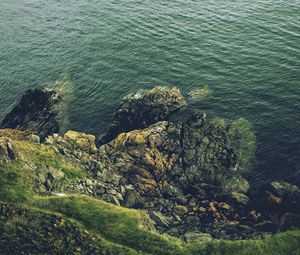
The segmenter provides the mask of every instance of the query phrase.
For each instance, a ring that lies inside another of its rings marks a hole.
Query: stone
[[[226,130],[226,126],[218,125],[213,122],[208,122],[205,114],[196,114],[189,118],[182,128],[182,155],[183,155],[181,168],[187,180],[182,179],[183,181],[182,185],[186,187],[193,187],[196,189],[199,184],[203,183],[207,184],[208,190],[209,192],[213,191],[209,188],[214,186],[218,187],[222,185],[225,180],[238,175],[236,168],[236,154],[231,146],[228,135]],[[203,142],[205,141],[209,141],[209,143]]]
[[[300,195],[300,189],[295,185],[289,184],[291,183],[283,182],[271,182],[270,184],[271,188],[271,192],[272,191],[276,194],[283,197],[287,196],[291,196],[294,194],[296,195]]]
[[[86,179],[85,182],[87,186],[93,186],[93,184],[92,180],[88,179]]]
[[[68,142],[74,146],[74,148],[79,149],[85,152],[90,153],[96,152],[97,149],[95,143],[96,137],[92,135],[83,133],[81,133],[74,131],[70,130],[64,134],[64,139]]]
[[[17,129],[23,131],[29,131],[40,136],[42,139],[46,138],[50,134],[59,132],[59,121],[57,118],[58,114],[55,108],[58,103],[61,99],[57,92],[53,90],[49,90],[44,88],[27,90],[20,100],[20,102],[15,106],[11,112],[7,114],[2,123],[0,128],[10,128]]]
[[[241,204],[247,204],[249,201],[249,197],[247,195],[240,193],[236,192],[232,192],[227,195],[234,201]]]
[[[4,160],[2,159],[6,159],[8,158],[7,145],[6,141],[2,140],[0,140],[0,161]]]
[[[248,181],[240,176],[236,176],[234,177],[233,177],[224,181],[223,185],[222,190],[224,193],[236,192],[245,194],[246,193],[247,193],[250,188]]]
[[[261,186],[260,190],[256,196],[260,198],[258,202],[258,207],[263,210],[270,211],[278,210],[287,212],[292,213],[300,213],[300,189],[295,185],[285,182],[281,182],[278,181],[274,182],[268,183]]]
[[[117,137],[117,135],[123,132],[127,132],[132,130],[145,128],[157,122],[164,120],[171,114],[177,111],[185,106],[186,104],[180,92],[177,88],[159,87],[155,87],[147,91],[141,91],[135,94],[127,96],[123,101],[119,107],[116,112],[112,123],[109,128],[108,133],[101,139],[100,143],[104,144],[112,140]],[[140,136],[136,139],[142,139]]]
[[[149,214],[150,218],[154,221],[155,225],[162,226],[168,228],[170,227],[171,221],[170,219],[165,216],[161,213],[156,211],[153,211],[149,212]]]
[[[138,209],[142,209],[144,207],[144,203],[142,198],[141,197],[137,192],[129,190],[127,190],[124,201],[123,206],[130,208]]]
[[[18,157],[18,153],[13,144],[14,143],[8,142],[7,143],[7,152],[9,159],[14,160],[16,160]]]
[[[40,144],[41,140],[40,142],[40,137],[39,136],[34,134],[31,134],[28,136],[28,140],[31,142],[36,144]]]

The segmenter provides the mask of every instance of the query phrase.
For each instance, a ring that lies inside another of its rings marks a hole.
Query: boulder
[[[70,130],[71,131],[66,132],[63,137],[65,141],[74,146],[74,149],[79,149],[88,153],[95,153],[97,149],[95,143],[96,137],[93,135],[82,133]]]
[[[240,176],[236,176],[229,179],[225,180],[222,187],[222,191],[226,193],[234,192],[245,193],[243,194],[247,193],[250,188],[248,181]]]
[[[183,179],[183,185],[188,188],[194,187],[195,189],[200,184],[206,184],[210,188],[214,186],[218,187],[222,186],[224,181],[233,177],[240,176],[237,167],[237,159],[236,154],[230,143],[225,123],[216,121],[212,122],[207,121],[205,114],[197,114],[193,116],[183,125],[181,133],[182,141],[181,139],[182,149],[182,163],[180,167],[183,172],[182,176],[186,179],[186,184]]]
[[[125,199],[123,205],[124,206],[128,208],[141,209],[144,207],[144,203],[142,197],[137,192],[132,190],[128,190],[125,195]]]
[[[0,141],[0,162],[2,162],[6,160],[14,160],[18,159],[18,153],[11,139],[9,138],[1,138]]]
[[[261,206],[266,207],[263,209],[272,210],[282,210],[288,212],[293,212],[300,213],[300,189],[295,185],[285,182],[281,181],[272,182],[264,185],[261,188],[259,196],[263,198]]]
[[[35,170],[36,172],[35,185],[35,191],[40,192],[42,192],[61,191],[61,190],[63,186],[63,182],[65,177],[64,173],[60,170],[52,167],[40,166]]]
[[[19,103],[15,106],[11,112],[7,114],[2,123],[0,128],[9,128],[16,129],[33,133],[39,135],[43,139],[50,134],[59,132],[59,121],[57,118],[57,111],[56,107],[57,103],[61,100],[58,94],[55,90],[44,88],[34,89],[26,91],[22,97]]]
[[[117,137],[117,135],[123,132],[127,132],[132,130],[145,128],[159,121],[165,120],[171,114],[177,111],[185,106],[186,104],[180,92],[177,88],[159,87],[155,87],[147,91],[141,91],[137,93],[126,97],[118,108],[113,119],[112,123],[109,128],[107,133],[100,141],[101,144],[104,144],[112,140]]]

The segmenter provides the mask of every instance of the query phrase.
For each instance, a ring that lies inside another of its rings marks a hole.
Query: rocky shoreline
[[[85,172],[84,176],[71,182],[64,182],[66,175],[61,169],[35,163],[28,165],[35,173],[33,184],[33,191],[38,194],[85,194],[124,207],[146,210],[152,220],[157,231],[181,238],[187,242],[208,241],[214,238],[235,240],[261,238],[280,231],[300,228],[300,190],[297,186],[284,182],[273,180],[254,190],[244,176],[244,172],[251,171],[250,166],[253,159],[253,146],[245,147],[245,137],[255,137],[250,128],[246,128],[247,134],[237,124],[247,125],[246,121],[242,120],[227,124],[224,120],[218,119],[211,120],[203,113],[193,115],[185,122],[169,122],[168,117],[186,106],[186,102],[177,88],[156,87],[148,91],[141,91],[124,99],[117,110],[107,134],[99,139],[92,135],[73,131],[60,134],[57,105],[61,99],[60,95],[53,90],[41,89],[26,92],[22,99],[3,121],[0,131],[0,162],[23,161],[22,152],[13,144],[17,141],[27,141],[41,147],[51,148],[68,163]]]

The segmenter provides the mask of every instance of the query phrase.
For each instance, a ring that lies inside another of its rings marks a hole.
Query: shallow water
[[[159,0],[155,1],[111,0],[0,0],[0,119],[7,113],[26,89],[51,83],[63,73],[68,73],[73,81],[75,97],[70,108],[70,126],[74,129],[98,134],[104,132],[118,103],[124,95],[142,88],[149,88],[155,85],[173,85],[179,87],[186,97],[190,91],[207,85],[212,92],[205,100],[191,101],[188,111],[206,111],[211,118],[217,116],[232,120],[243,117],[253,123],[258,139],[258,167],[260,171],[284,177],[292,175],[300,166],[300,83],[300,0],[289,1],[277,0],[201,0]]]

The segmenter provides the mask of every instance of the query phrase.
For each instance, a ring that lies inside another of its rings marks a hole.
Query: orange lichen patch
[[[272,194],[271,192],[267,191],[266,192],[266,197],[268,202],[272,204],[276,204],[278,205],[282,203],[283,199],[280,197],[278,197]]]
[[[232,207],[230,205],[224,202],[220,202],[218,205],[218,207],[224,209],[228,210]]]
[[[183,213],[187,213],[188,211],[188,209],[184,206],[180,205],[176,205],[175,210],[178,212]]]
[[[257,220],[259,216],[255,210],[253,210],[249,213],[249,217],[255,220]]]
[[[137,133],[133,138],[135,143],[140,144],[147,142],[146,141],[144,137],[141,133]]]
[[[227,223],[229,224],[227,225],[231,226],[240,224],[240,222],[238,221],[231,221]]]
[[[200,213],[204,213],[208,210],[207,209],[203,207],[199,207],[199,209],[198,209]]]
[[[209,205],[209,209],[207,210],[215,214],[216,212],[217,214],[217,208],[216,210],[215,203],[214,202],[210,202]]]

